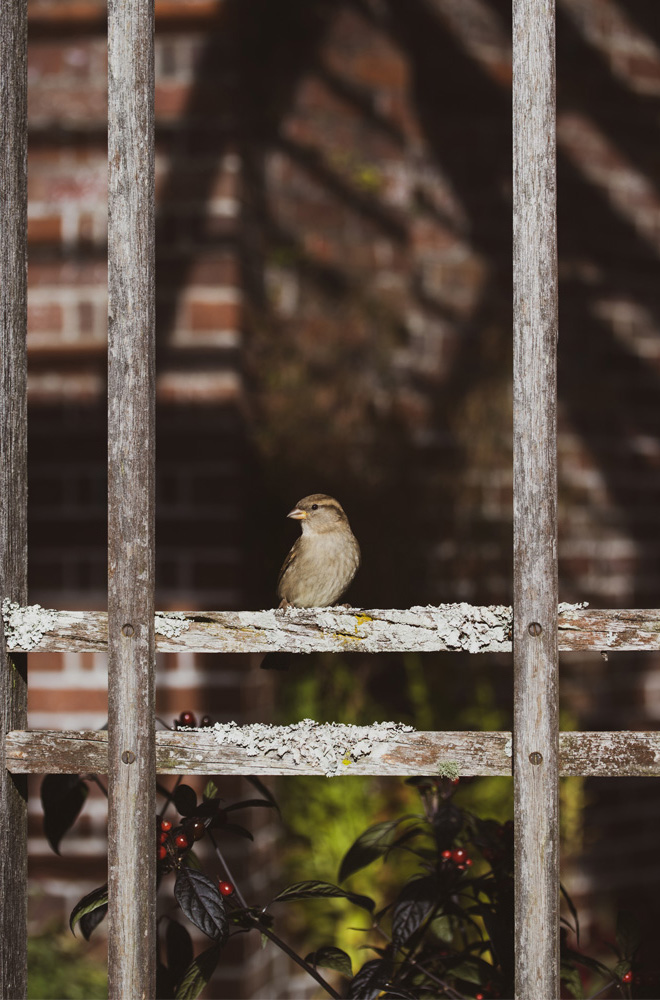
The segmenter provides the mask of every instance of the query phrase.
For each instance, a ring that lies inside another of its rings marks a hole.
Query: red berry
[[[452,856],[454,861],[462,863],[466,860],[467,854],[465,850],[461,848],[453,849]]]
[[[465,864],[461,863],[460,863],[456,865],[456,869],[459,871],[465,871],[466,867]]]
[[[633,979],[633,975],[632,971],[628,970],[622,977],[622,982],[626,983],[630,983]]]
[[[469,867],[473,865],[473,860],[469,857],[465,859],[465,864],[468,868]]]
[[[231,895],[234,891],[234,887],[232,883],[224,881],[219,881],[218,886],[219,890],[222,895],[227,896]]]
[[[167,855],[167,850],[165,846],[160,846],[158,850],[158,856],[162,861]]]
[[[192,834],[194,840],[197,841],[203,838],[205,834],[206,827],[203,821],[197,818],[190,826],[190,831]]]
[[[454,785],[458,785],[460,783],[460,779],[461,778],[457,777],[453,779],[451,783]]]
[[[213,721],[211,717],[207,715],[202,717],[200,724],[200,728],[204,728],[213,726]]]
[[[171,830],[172,828],[172,822],[168,820],[162,820],[160,826],[161,830],[166,832]]]
[[[482,993],[477,993],[475,996],[475,1000],[484,1000],[484,994]]]
[[[162,831],[159,836],[159,842],[160,844],[164,844],[168,839],[168,835],[166,832]]]
[[[185,726],[192,727],[196,727],[196,719],[195,714],[189,711],[186,711],[181,713],[178,721],[180,725]]]
[[[441,855],[443,859],[450,859],[452,856],[452,851],[448,849],[443,851]]]
[[[176,836],[175,841],[177,847],[181,849],[185,849],[189,846],[189,842],[187,836],[182,833]]]

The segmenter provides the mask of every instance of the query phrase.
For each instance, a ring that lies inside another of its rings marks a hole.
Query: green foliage
[[[107,975],[104,958],[94,959],[83,941],[72,937],[69,931],[57,926],[51,926],[42,933],[29,939],[28,944],[28,1000],[100,1000],[107,997]]]

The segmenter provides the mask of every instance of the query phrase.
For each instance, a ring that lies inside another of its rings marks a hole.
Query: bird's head
[[[292,510],[288,513],[287,517],[300,521],[303,534],[319,534],[348,526],[348,520],[340,503],[331,496],[324,494],[312,494],[301,499]]]

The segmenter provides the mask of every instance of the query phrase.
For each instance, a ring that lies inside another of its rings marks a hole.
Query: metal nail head
[[[131,764],[135,761],[136,757],[134,752],[130,750],[126,750],[122,753],[121,758],[122,762],[126,764]]]
[[[529,756],[529,760],[531,764],[536,765],[540,765],[543,761],[543,755],[539,752],[532,752]]]
[[[529,634],[534,637],[539,637],[542,633],[543,629],[540,623],[536,622],[529,623],[528,630]]]
[[[129,623],[124,624],[121,630],[123,635],[126,637],[132,637],[134,634],[134,627]]]

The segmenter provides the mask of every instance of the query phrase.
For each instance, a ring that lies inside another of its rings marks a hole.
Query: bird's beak
[[[289,512],[286,517],[299,520],[305,519],[307,516],[306,512],[296,507]]]

